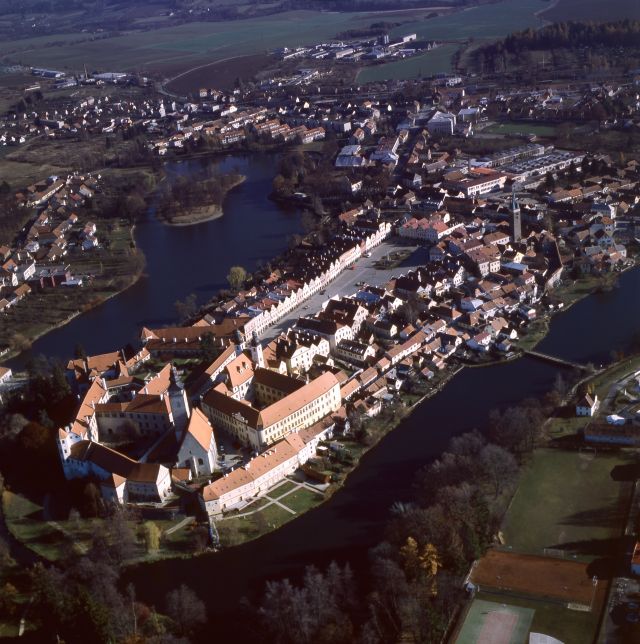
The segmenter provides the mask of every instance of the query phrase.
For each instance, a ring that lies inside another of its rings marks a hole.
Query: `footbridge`
[[[523,353],[526,355],[550,363],[583,371],[589,371],[589,367],[582,364],[560,358],[552,355],[537,351],[530,350]]]

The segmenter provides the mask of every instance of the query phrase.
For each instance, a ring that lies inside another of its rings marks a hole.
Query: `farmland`
[[[93,39],[87,34],[68,34],[6,42],[0,44],[0,55],[22,64],[74,69],[85,63],[91,68],[115,70],[137,70],[172,75],[196,66],[236,56],[261,53],[277,47],[303,45],[331,38],[341,31],[369,25],[375,18],[375,14],[363,13],[345,14],[308,11],[292,11],[272,16],[227,22],[213,22],[191,23],[141,33],[137,32],[106,39]],[[400,30],[405,32],[414,26],[410,23]],[[385,19],[392,19],[395,14],[385,14]]]
[[[277,47],[311,44],[330,39],[345,31],[369,26],[381,18],[381,14],[365,12],[347,14],[315,11],[289,11],[277,15],[226,22],[196,22],[109,37],[96,37],[88,33],[65,33],[4,42],[0,46],[0,55],[9,61],[30,65],[78,70],[85,64],[91,69],[114,71],[137,71],[169,78],[199,66],[244,56],[262,55]],[[504,36],[512,31],[543,24],[534,14],[547,4],[542,0],[506,0],[501,3],[486,5],[459,12],[427,18],[432,12],[427,9],[404,12],[385,12],[384,20],[399,23],[390,33],[393,37],[416,31],[419,39],[446,41],[488,40]],[[361,79],[386,77],[401,78],[447,70],[450,62],[444,59],[455,52],[455,45],[448,44],[438,51],[381,66],[362,74]]]
[[[511,32],[533,27],[541,26],[544,22],[534,14],[548,5],[544,0],[506,0],[500,3],[478,6],[455,13],[413,23],[411,29],[416,32],[418,40],[437,40],[442,41],[475,39],[475,41],[482,40],[491,40],[503,37]],[[390,35],[398,36],[406,32],[406,26],[393,29]]]
[[[256,54],[252,55],[241,56],[196,67],[172,79],[166,86],[167,90],[180,94],[186,94],[192,92],[201,87],[215,87],[221,89],[229,89],[233,87],[237,78],[245,80],[249,79],[259,71],[267,66],[273,61],[273,57],[263,54]]]

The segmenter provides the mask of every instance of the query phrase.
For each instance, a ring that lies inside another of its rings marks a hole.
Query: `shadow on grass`
[[[577,512],[564,518],[559,524],[571,526],[594,527],[609,528],[613,526],[620,525],[625,521],[627,516],[626,507],[623,508],[615,505]]]
[[[624,552],[624,547],[625,543],[622,537],[613,537],[615,538],[597,539],[589,539],[578,541],[568,542],[557,544],[550,546],[551,549],[564,551],[581,556],[616,557],[620,552]]]
[[[610,475],[612,480],[618,482],[632,482],[640,478],[640,464],[635,462],[622,465],[618,465],[613,468]]]

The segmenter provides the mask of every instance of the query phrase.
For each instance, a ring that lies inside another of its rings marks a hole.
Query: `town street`
[[[294,325],[299,317],[313,314],[321,310],[323,302],[335,296],[346,296],[355,292],[359,288],[355,285],[361,282],[376,286],[385,284],[388,280],[395,276],[399,276],[426,264],[428,260],[426,247],[409,243],[397,237],[393,237],[384,242],[379,246],[372,250],[370,258],[361,257],[355,264],[353,270],[347,269],[328,285],[324,293],[317,293],[290,312],[276,324],[267,329],[261,339],[264,344],[268,342],[290,327]],[[402,262],[400,266],[388,269],[377,269],[374,264],[390,253],[411,250],[412,254]]]

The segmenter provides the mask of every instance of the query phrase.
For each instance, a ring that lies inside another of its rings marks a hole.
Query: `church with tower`
[[[66,479],[81,478],[98,479],[104,499],[116,502],[164,502],[171,494],[171,468],[185,468],[193,478],[214,473],[217,466],[217,448],[211,424],[201,410],[191,408],[184,386],[175,367],[168,363],[159,373],[147,381],[132,377],[109,380],[102,377],[96,377],[83,398],[74,423],[58,431],[58,451]],[[137,461],[117,450],[124,443],[146,445],[147,449]],[[152,456],[157,449],[160,457]]]

